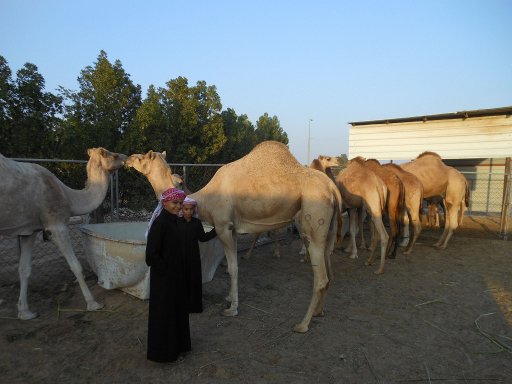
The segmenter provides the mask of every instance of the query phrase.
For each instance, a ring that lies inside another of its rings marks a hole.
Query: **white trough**
[[[116,223],[88,224],[80,226],[81,230],[86,258],[91,268],[98,277],[98,285],[106,289],[120,289],[141,299],[149,299],[149,268],[145,263],[145,252],[146,244],[145,233],[148,222],[118,222]],[[201,256],[203,283],[211,281],[218,266],[224,257],[224,250],[222,244],[217,237],[207,242],[199,243]],[[203,224],[205,231],[212,230],[211,226]]]

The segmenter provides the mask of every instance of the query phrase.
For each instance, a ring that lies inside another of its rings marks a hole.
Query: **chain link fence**
[[[103,203],[96,211],[89,215],[71,218],[70,231],[74,250],[84,269],[86,277],[92,274],[86,261],[82,244],[82,235],[78,226],[83,223],[94,222],[135,221],[148,221],[157,202],[156,197],[151,186],[145,176],[131,169],[117,171],[112,174],[110,187]],[[30,290],[37,290],[53,284],[72,284],[75,279],[64,258],[51,241],[44,241],[39,233],[33,249],[33,265],[30,286]],[[470,184],[470,205],[466,215],[502,215],[502,208],[505,174],[467,172],[464,173]],[[3,290],[18,290],[19,283],[18,270],[18,245],[16,237],[0,237],[0,281],[1,297],[10,296]],[[50,170],[67,185],[76,189],[84,188],[86,178],[85,161],[45,160],[22,159],[26,161],[37,162]],[[189,189],[194,192],[206,185],[220,167],[219,164],[210,165],[170,164],[174,172],[182,175]],[[251,234],[239,237],[238,251],[249,249],[254,238]],[[270,237],[263,236],[256,245],[262,245],[272,241]],[[506,208],[505,215],[510,222],[512,213],[509,204]]]

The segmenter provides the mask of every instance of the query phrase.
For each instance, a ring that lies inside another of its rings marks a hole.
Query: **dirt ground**
[[[87,280],[97,299],[105,304],[105,311],[84,312],[85,305],[79,288],[72,278],[65,281],[56,276],[52,283],[43,285],[31,280],[29,299],[31,307],[41,315],[32,321],[15,320],[18,286],[0,285],[0,382],[9,383],[369,383],[512,383],[512,242],[497,239],[497,219],[479,219],[468,217],[465,222],[466,227],[457,231],[447,249],[440,252],[431,246],[441,233],[437,230],[424,230],[412,255],[387,261],[385,274],[378,276],[373,273],[377,266],[364,266],[368,251],[361,251],[359,259],[351,260],[338,248],[334,256],[335,278],[328,291],[324,317],[314,318],[306,335],[294,333],[291,327],[302,319],[310,299],[312,284],[311,265],[299,263],[300,242],[290,234],[281,244],[282,259],[273,259],[273,244],[258,247],[250,260],[239,260],[240,316],[229,318],[221,316],[229,281],[226,267],[220,266],[213,280],[204,285],[204,313],[191,315],[192,351],[175,363],[159,364],[145,360],[148,303],[117,290],[107,291],[95,284],[95,276],[89,272]]]

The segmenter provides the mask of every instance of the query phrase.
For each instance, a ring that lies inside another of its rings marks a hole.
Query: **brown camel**
[[[378,160],[372,159],[367,159],[364,163],[364,165],[373,171],[386,185],[388,193],[386,197],[386,206],[389,223],[390,223],[391,235],[387,245],[386,256],[390,258],[395,258],[403,223],[403,217],[405,213],[405,191],[403,183],[397,175],[390,170],[383,167]]]
[[[440,239],[434,246],[439,249],[445,249],[454,231],[462,221],[465,209],[469,206],[469,190],[466,178],[458,171],[454,168],[444,164],[441,158],[437,153],[431,152],[422,152],[415,160],[399,165],[405,170],[417,176],[424,188],[424,198],[427,199],[434,196],[442,196],[446,208],[445,217],[445,226]]]
[[[357,230],[357,210],[366,210],[369,214],[375,229],[379,235],[381,251],[381,259],[379,269],[374,273],[379,274],[384,272],[387,245],[389,237],[382,221],[382,215],[385,209],[386,204],[387,188],[383,181],[372,171],[363,165],[364,159],[360,158],[354,158],[349,161],[347,166],[344,171],[338,174],[335,181],[341,193],[344,207],[349,208],[351,244],[351,258],[357,258],[357,248],[355,238]],[[376,236],[372,236],[372,240],[371,255],[367,261],[367,265],[371,265],[373,261],[373,257],[376,246]]]
[[[84,279],[81,266],[74,253],[69,235],[68,223],[70,216],[83,215],[91,212],[103,202],[108,189],[110,172],[121,167],[126,156],[121,154],[114,153],[102,148],[93,148],[88,150],[89,158],[87,165],[87,180],[85,189],[75,190],[66,186],[52,173],[38,164],[16,162],[0,155],[0,198],[0,235],[17,235],[20,249],[19,271],[20,279],[20,293],[18,303],[18,317],[23,320],[32,319],[38,314],[29,310],[27,296],[27,289],[32,266],[32,248],[38,232],[44,231],[45,238],[52,240],[65,258],[78,281],[87,305],[87,310],[96,310],[104,306],[96,302]]]
[[[267,141],[257,145],[249,154],[220,168],[208,184],[199,191],[189,195],[198,202],[198,213],[201,220],[206,221],[215,226],[218,236],[224,245],[231,282],[228,298],[232,305],[222,313],[227,316],[234,316],[238,314],[238,277],[237,254],[237,234],[258,233],[280,228],[292,222],[298,212],[302,227],[303,237],[307,242],[313,268],[314,280],[313,294],[304,319],[293,328],[297,332],[307,332],[312,316],[322,314],[327,290],[332,272],[329,268],[329,260],[334,247],[336,232],[336,217],[341,207],[341,196],[335,185],[326,175],[304,167],[296,160],[284,144],[272,141]],[[146,164],[127,160],[127,165],[134,164],[135,169]],[[160,162],[159,168],[169,168],[165,162]],[[153,161],[150,167],[155,167],[157,162]]]
[[[420,215],[421,211],[421,206],[423,199],[423,187],[418,178],[411,173],[404,170],[397,165],[392,163],[387,164],[383,164],[383,167],[394,173],[403,183],[405,191],[405,200],[406,214],[404,217],[404,225],[403,229],[404,237],[405,242],[400,245],[407,245],[403,253],[406,254],[410,254],[415,243],[421,231],[421,219]],[[412,233],[412,240],[409,239],[410,233]]]

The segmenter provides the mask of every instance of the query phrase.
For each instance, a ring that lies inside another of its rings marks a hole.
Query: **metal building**
[[[381,161],[410,161],[426,150],[438,153],[448,165],[453,166],[463,172],[470,183],[471,199],[470,213],[498,214],[502,216],[502,230],[506,231],[510,209],[511,194],[510,181],[512,149],[512,106],[499,108],[485,109],[430,115],[355,122],[350,122],[351,126],[349,136],[349,159],[358,156],[377,159]]]

